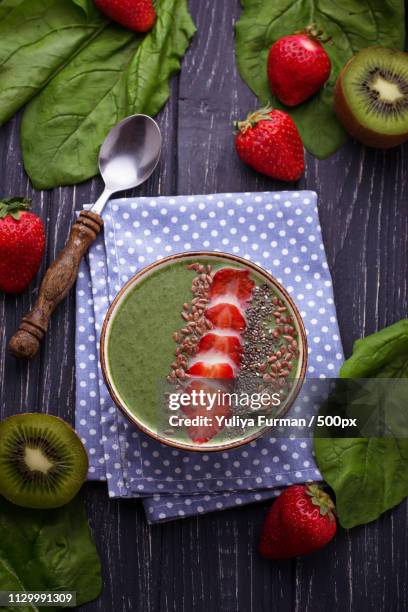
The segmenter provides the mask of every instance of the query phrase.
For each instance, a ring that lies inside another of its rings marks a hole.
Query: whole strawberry
[[[45,244],[45,236],[43,223],[39,217],[29,211],[31,202],[23,198],[11,198],[0,202],[0,291],[8,293],[20,293],[26,288],[37,273],[43,256]]]
[[[331,70],[331,62],[320,41],[321,33],[312,26],[304,32],[286,36],[274,43],[270,50],[268,58],[268,75],[271,92],[286,106],[295,106],[305,101],[317,92],[329,78]]]
[[[254,169],[273,178],[285,181],[296,181],[304,174],[304,153],[303,144],[296,125],[288,114],[282,111],[265,108],[249,115],[246,121],[237,122],[238,133],[235,142],[237,152],[242,161]]]
[[[308,554],[324,547],[331,541],[336,532],[336,520],[334,514],[334,505],[332,499],[314,483],[310,485],[297,485],[291,486],[284,491],[274,503],[265,520],[259,544],[259,551],[262,556],[269,559],[284,559]]]
[[[146,32],[152,28],[156,19],[156,12],[152,0],[94,0],[95,5],[109,18],[126,28],[138,32]]]

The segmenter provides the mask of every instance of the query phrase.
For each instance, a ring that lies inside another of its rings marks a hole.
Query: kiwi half
[[[397,50],[379,47],[370,47],[359,51],[345,66],[336,81],[334,105],[335,111],[340,121],[348,132],[359,141],[369,146],[381,148],[388,148],[399,145],[408,139],[408,54]]]
[[[60,418],[43,414],[20,414],[8,418],[0,423],[0,494],[16,505],[33,508],[53,508],[65,505],[76,495],[86,478],[88,469],[88,458],[82,443],[73,429]]]

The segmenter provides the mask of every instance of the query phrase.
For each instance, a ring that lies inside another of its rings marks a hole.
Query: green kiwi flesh
[[[337,81],[335,89],[335,111],[346,130],[359,141],[370,146],[382,148],[387,148],[398,145],[408,139],[408,54],[397,50],[379,47],[370,47],[357,53],[344,67]]]
[[[13,503],[24,507],[35,508],[56,508],[66,504],[76,495],[86,478],[88,469],[88,457],[81,441],[73,429],[60,418],[44,414],[20,414],[8,418],[0,423],[0,494]]]

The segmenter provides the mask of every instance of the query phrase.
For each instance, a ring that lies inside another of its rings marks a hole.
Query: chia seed
[[[296,332],[293,319],[284,301],[277,296],[269,285],[264,284],[254,288],[252,299],[246,311],[247,326],[243,336],[244,348],[240,372],[237,382],[237,390],[246,393],[265,391],[269,393],[279,391],[282,397],[289,393],[291,385],[288,379],[294,360],[298,357],[297,343],[294,337]]]

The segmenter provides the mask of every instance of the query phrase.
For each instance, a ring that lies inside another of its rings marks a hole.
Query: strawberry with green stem
[[[236,150],[241,160],[255,170],[273,178],[284,181],[298,181],[303,174],[305,166],[303,144],[296,125],[290,116],[285,112],[267,107],[250,114],[245,121],[236,122],[237,133],[235,141]]]
[[[305,485],[294,485],[287,488],[283,492],[273,504],[264,522],[259,545],[259,551],[262,556],[269,559],[285,559],[309,554],[324,547],[333,539],[337,528],[334,504],[330,496],[316,484],[309,484]]]
[[[45,235],[43,223],[39,217],[30,211],[31,201],[24,198],[11,198],[0,201],[0,291],[8,293],[20,293],[25,290],[39,270],[45,247]]]

